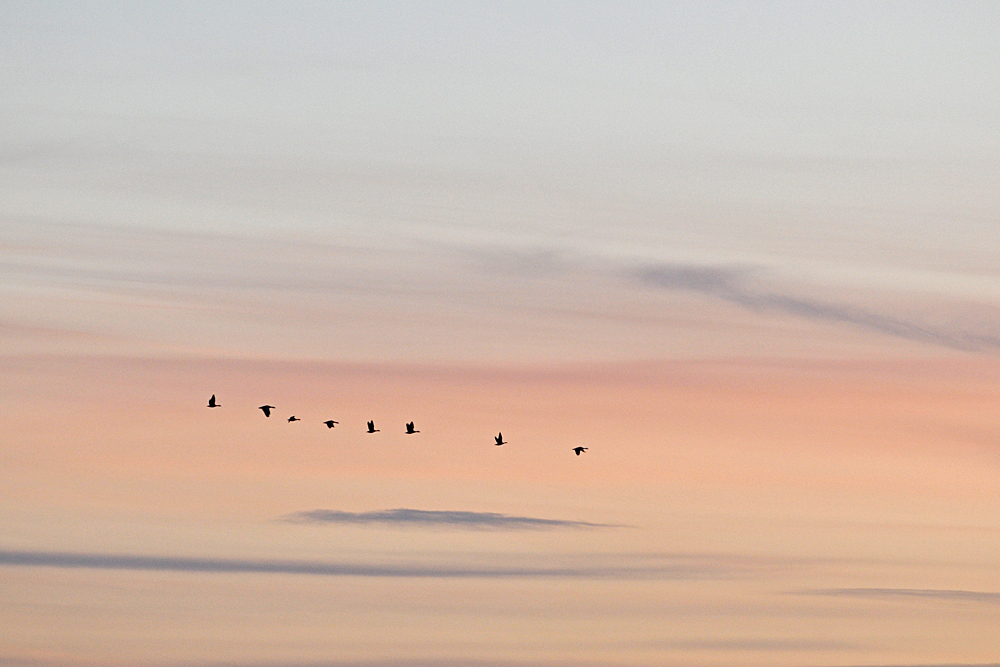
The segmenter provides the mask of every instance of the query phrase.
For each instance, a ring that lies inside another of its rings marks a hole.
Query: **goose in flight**
[[[498,433],[498,434],[495,438],[495,446],[499,446],[503,445],[507,443],[502,440],[502,433]]]
[[[208,408],[212,408],[221,407],[221,404],[217,404],[216,401],[216,396],[213,394],[209,400],[207,406]]]
[[[368,421],[367,424],[368,428],[367,433],[372,433],[379,432],[379,430],[374,428],[374,422],[372,421]]]
[[[583,452],[587,451],[588,448],[580,446],[579,446],[572,449],[576,454],[578,456],[582,454]]]
[[[331,420],[326,420],[328,421],[323,422],[327,427],[332,429],[335,425],[339,423],[339,422]]]
[[[265,417],[269,417],[271,413],[271,410],[275,408],[275,406],[268,405],[264,405],[257,408],[261,410],[262,410],[265,416]]]
[[[296,416],[292,415],[292,416],[288,418],[288,422],[300,421],[302,419],[297,418]]]
[[[410,422],[406,424],[406,434],[413,434],[418,433],[421,431],[414,430],[414,422]]]

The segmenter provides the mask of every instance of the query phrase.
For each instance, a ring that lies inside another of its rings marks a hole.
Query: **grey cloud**
[[[585,562],[569,560],[560,565],[510,565],[497,567],[478,565],[410,563],[389,565],[366,563],[344,563],[286,560],[216,558],[151,555],[86,553],[33,550],[0,550],[0,568],[17,566],[132,571],[161,571],[230,574],[281,574],[391,578],[529,579],[534,578],[646,580],[702,580],[752,576],[775,566],[769,559],[758,564],[754,559],[687,555],[666,556],[659,558],[644,558],[636,562],[625,554],[588,557]],[[510,555],[507,562],[517,560],[517,555]]]
[[[281,518],[286,521],[296,523],[335,524],[375,524],[409,526],[430,526],[488,530],[518,530],[529,529],[622,527],[617,525],[555,519],[549,519],[510,515],[492,512],[452,511],[439,511],[400,508],[365,512],[350,512],[321,509],[297,512]]]
[[[637,276],[643,283],[668,290],[693,292],[713,297],[756,312],[771,312],[831,323],[848,324],[867,330],[907,340],[927,343],[965,351],[1000,349],[1000,337],[959,331],[953,332],[925,326],[885,315],[852,305],[832,303],[791,295],[768,287],[755,276],[756,270],[744,267],[724,267],[677,265],[662,265],[639,270]]]
[[[991,605],[1000,605],[1000,593],[992,592],[939,589],[868,588],[867,588],[842,588],[838,589],[822,589],[803,591],[802,594],[841,597],[869,598],[874,599],[915,598],[961,602],[973,602]]]

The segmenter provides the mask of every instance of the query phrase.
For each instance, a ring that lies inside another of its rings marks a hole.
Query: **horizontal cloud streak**
[[[919,598],[937,600],[965,602],[973,602],[992,605],[1000,605],[1000,593],[991,592],[939,589],[868,588],[843,588],[839,589],[823,589],[806,591],[802,594],[841,597],[870,598],[880,599],[901,598]]]
[[[622,565],[605,562],[599,565],[583,566],[572,565],[541,567],[526,566],[496,567],[426,564],[405,564],[389,565],[365,563],[341,563],[283,560],[264,560],[122,554],[81,553],[48,551],[0,550],[0,566],[48,567],[52,568],[235,574],[286,574],[320,576],[391,578],[458,578],[507,579],[530,578],[625,579],[701,579],[728,578],[750,575],[761,566],[774,567],[771,562],[759,563],[720,557],[675,556],[637,565]]]
[[[621,527],[616,525],[577,521],[517,516],[491,512],[457,511],[439,511],[399,508],[365,512],[350,512],[321,509],[297,512],[281,518],[293,523],[334,524],[375,524],[405,526],[425,526],[488,530],[517,530],[532,529]]]
[[[951,332],[924,326],[850,305],[831,303],[796,296],[768,289],[751,281],[753,270],[741,267],[724,267],[677,265],[661,265],[640,270],[637,275],[642,282],[666,290],[688,291],[714,297],[753,311],[780,313],[823,322],[849,324],[867,330],[911,341],[928,343],[965,351],[1000,349],[1000,336],[984,335],[965,332]]]

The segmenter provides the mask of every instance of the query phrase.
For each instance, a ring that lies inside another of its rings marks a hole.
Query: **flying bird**
[[[293,415],[294,416],[292,416],[288,418],[288,422],[300,421],[302,419],[300,419]]]
[[[207,407],[212,408],[221,407],[221,405],[216,403],[216,396],[213,394],[209,400]]]
[[[413,434],[418,433],[421,431],[414,430],[414,422],[410,422],[406,424],[406,434]]]
[[[379,432],[379,430],[374,428],[374,422],[372,421],[368,421],[367,424],[368,428],[367,433],[372,433]]]
[[[508,444],[502,440],[502,433],[498,433],[498,436],[495,437],[495,442],[496,440],[495,446],[499,446],[506,444]]]
[[[328,421],[323,422],[327,427],[332,429],[335,425],[339,423],[339,422],[331,420],[326,420]]]
[[[580,446],[579,446],[572,449],[576,454],[578,456],[582,454],[583,452],[587,451],[588,448]]]
[[[275,406],[268,405],[264,405],[257,408],[261,410],[262,410],[265,416],[265,417],[269,417],[271,413],[271,410],[275,408]]]

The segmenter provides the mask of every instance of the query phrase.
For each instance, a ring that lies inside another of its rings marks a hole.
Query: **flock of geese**
[[[405,424],[405,433],[408,435],[421,433],[415,429],[415,425],[412,421]],[[271,417],[271,411],[275,409],[275,406],[269,405],[263,405],[258,408],[263,412],[265,417]],[[373,420],[367,421],[367,430],[366,432],[370,434],[380,432],[380,429],[376,429]],[[216,397],[213,393],[208,402],[207,408],[217,408],[222,406],[216,401]],[[509,444],[503,440],[502,432],[495,436],[495,446],[499,446]],[[571,449],[578,456],[585,452],[588,448],[580,446]],[[339,422],[332,420],[321,422],[331,429],[335,427]],[[301,421],[301,419],[293,415],[286,420],[289,422]]]

